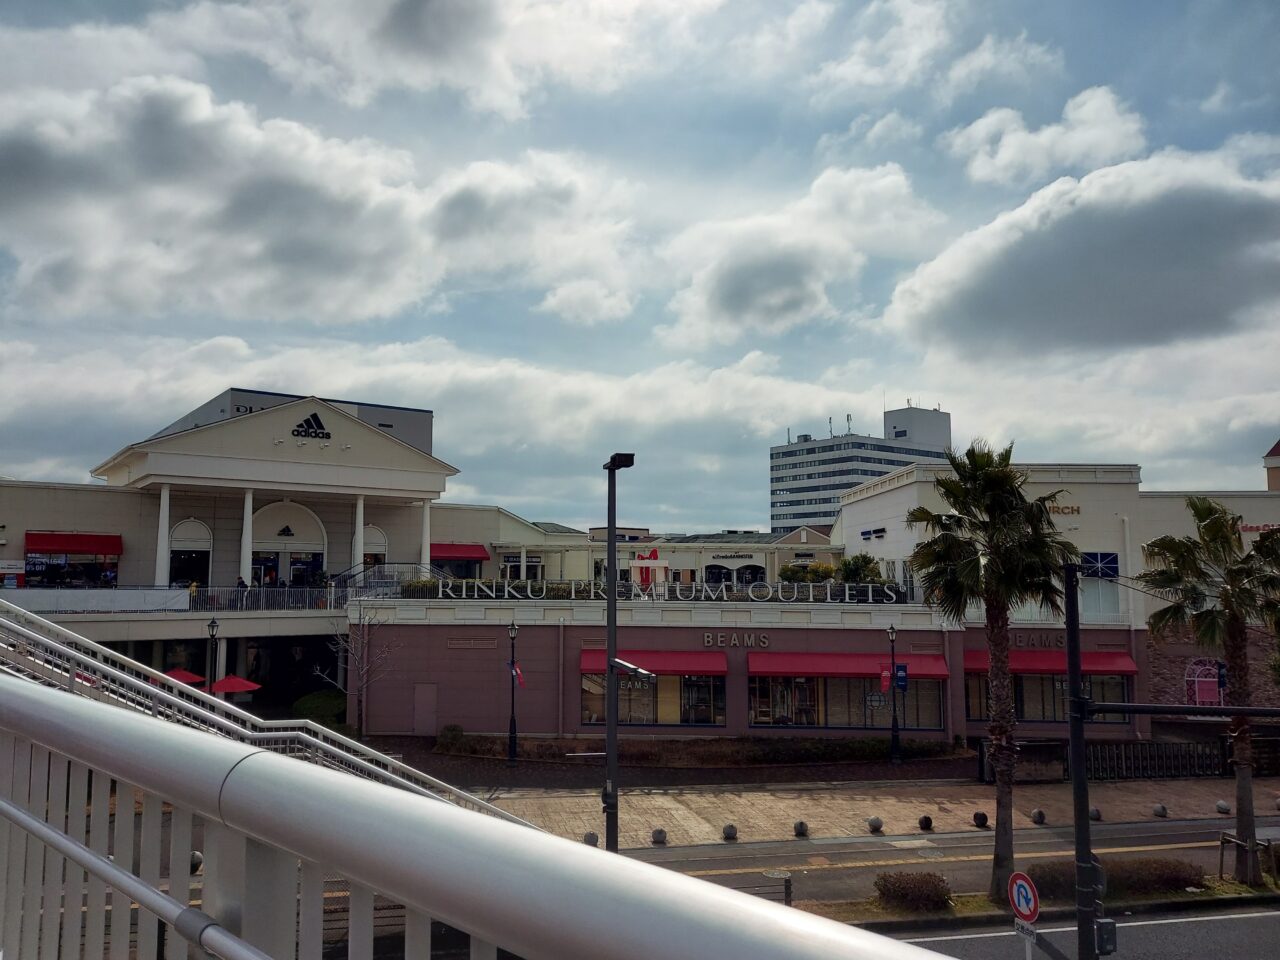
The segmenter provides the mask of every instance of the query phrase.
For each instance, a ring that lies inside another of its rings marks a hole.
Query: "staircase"
[[[55,623],[0,599],[0,671],[43,685],[62,688],[78,696],[102,702],[368,779],[534,829],[533,825],[485,801],[309,720],[265,721],[236,706],[192,688]]]

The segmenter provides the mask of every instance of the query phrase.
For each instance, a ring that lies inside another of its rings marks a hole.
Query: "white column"
[[[430,512],[430,501],[424,499],[422,503],[421,544],[420,562],[425,567],[431,567],[431,535]]]
[[[158,520],[154,576],[154,586],[159,587],[168,587],[170,580],[170,484],[162,484],[160,490],[159,516]]]
[[[252,551],[253,539],[252,526],[254,494],[252,489],[246,489],[244,493],[239,568],[239,576],[243,578],[246,584],[252,584]]]
[[[362,568],[364,552],[364,495],[357,495],[355,506],[355,533],[353,551],[352,566],[357,572]]]
[[[527,552],[526,547],[522,545],[520,549],[520,557],[519,580],[524,582],[527,578],[526,567],[526,562]]]

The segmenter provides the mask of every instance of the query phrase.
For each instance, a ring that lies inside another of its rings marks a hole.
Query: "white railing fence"
[[[313,722],[263,720],[238,707],[177,681],[28,611],[0,599],[0,666],[19,676],[65,689],[75,695],[124,707],[342,771],[443,800],[525,826],[531,825],[500,808]]]
[[[13,603],[33,613],[77,614],[110,613],[162,613],[289,612],[328,611],[342,617],[348,597],[346,588],[332,585],[327,587],[247,587],[149,588],[122,587],[104,588],[30,588],[4,591]]]
[[[904,960],[937,956],[918,948],[680,874],[247,745],[112,707],[0,673],[0,793],[18,807],[181,904],[193,902],[224,929],[271,957],[319,960],[325,945],[326,877],[346,879],[348,957],[372,957],[376,898],[404,907],[404,957],[429,958],[433,920],[469,934],[470,957],[496,959],[499,946],[526,960],[627,959],[690,957]],[[132,924],[129,892],[111,891],[101,875],[86,876],[62,851],[13,823],[1,833],[0,939],[6,956],[34,958],[70,956],[155,957],[160,934],[155,903],[142,903]],[[187,957],[187,946],[172,923],[166,923],[165,957]],[[191,877],[192,850],[204,856],[198,875]]]

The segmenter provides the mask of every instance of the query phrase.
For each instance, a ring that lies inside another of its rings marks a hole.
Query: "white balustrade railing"
[[[281,753],[443,800],[525,826],[532,826],[498,807],[313,722],[263,720],[237,706],[190,687],[39,616],[0,599],[0,664],[16,674],[63,688],[80,696],[129,708]]]
[[[376,899],[403,906],[404,957],[428,958],[434,922],[468,934],[471,958],[496,958],[499,947],[527,960],[626,959],[697,957],[900,960],[937,956],[920,948],[670,871],[254,747],[35,684],[0,672],[0,795],[29,814],[181,905],[193,902],[226,931],[270,957],[320,960],[326,936],[326,878],[346,880],[346,929],[328,936],[347,940],[350,958],[372,957]],[[168,908],[141,890],[136,898],[100,870],[85,879],[83,864],[13,821],[0,835],[0,939],[5,957],[155,957],[163,928],[166,957],[187,957],[187,937],[203,922],[189,914],[184,927],[171,912],[162,928],[155,916]],[[189,873],[194,849],[204,856],[198,876]]]
[[[42,614],[159,613],[292,612],[327,611],[343,617],[349,591],[338,586],[320,587],[224,587],[172,588],[142,588],[126,587],[104,588],[25,588],[3,592],[10,602],[31,612]]]

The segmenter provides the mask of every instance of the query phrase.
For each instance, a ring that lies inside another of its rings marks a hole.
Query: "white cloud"
[[[627,215],[633,201],[630,185],[591,169],[585,158],[531,150],[517,163],[478,162],[442,176],[431,188],[432,208],[427,221],[453,271],[489,273],[520,267],[529,285],[550,288],[540,308],[576,323],[593,323],[618,319],[630,312],[634,264],[638,257],[630,240],[631,225]]]
[[[741,63],[747,71],[758,77],[768,78],[787,72],[804,63],[813,46],[828,26],[835,10],[833,4],[822,0],[805,0],[779,20],[767,20],[750,33],[734,38],[729,45],[736,61]]]
[[[1141,116],[1127,108],[1107,86],[1088,88],[1066,102],[1061,122],[1030,131],[1019,112],[1006,108],[992,110],[969,126],[949,131],[939,141],[954,156],[965,161],[969,178],[978,182],[1015,183],[1041,179],[1056,169],[1086,170],[1142,153],[1146,145]]]
[[[528,97],[537,88],[553,82],[593,91],[612,90],[623,78],[649,69],[656,54],[682,44],[691,23],[719,4],[721,0],[566,0],[367,0],[356,5],[345,0],[247,0],[231,3],[202,2],[151,16],[149,26],[174,45],[212,56],[242,55],[258,59],[289,84],[319,90],[360,106],[387,89],[459,91],[474,108],[513,118],[525,114]]]
[[[548,290],[545,308],[576,322],[615,319],[630,309],[625,185],[614,184],[579,157],[533,152],[512,163],[475,163],[420,186],[409,156],[373,141],[329,139],[298,123],[260,119],[246,105],[216,103],[207,87],[174,79],[136,78],[99,93],[40,93],[0,99],[0,243],[19,263],[8,293],[13,305],[53,316],[126,316],[197,315],[269,321],[287,319],[338,323],[390,315],[421,301],[444,277],[514,272],[517,283]]]
[[[908,177],[899,165],[887,164],[871,169],[826,169],[812,184],[806,196],[769,214],[696,224],[672,239],[665,252],[667,260],[688,279],[668,305],[678,318],[674,324],[656,329],[660,338],[669,346],[697,350],[717,342],[732,343],[747,331],[775,335],[805,323],[833,319],[839,313],[828,297],[829,284],[856,279],[868,256],[908,258],[928,250],[944,217],[914,194]]]
[[[990,34],[986,35],[977,47],[952,62],[937,90],[938,100],[948,104],[958,96],[971,91],[991,78],[1022,84],[1033,82],[1046,75],[1057,75],[1063,71],[1063,58],[1061,52],[1045,45],[1029,41],[1025,31],[1014,38],[1003,38]]]
[[[919,341],[972,355],[1034,354],[1037,359],[1056,351],[1089,352],[1216,337],[1231,331],[1280,324],[1280,179],[1275,172],[1255,178],[1242,169],[1267,143],[1232,141],[1220,152],[1193,154],[1172,151],[1096,171],[1077,181],[1066,177],[1034,193],[1024,204],[960,238],[898,285],[885,316],[888,325]]]
[[[844,56],[823,63],[809,79],[815,104],[823,106],[849,99],[878,98],[923,83],[933,72],[939,59],[953,43],[952,18],[954,8],[944,0],[872,0],[855,18],[853,28],[855,37]]]
[[[216,104],[207,88],[184,81],[140,78],[123,82],[102,93],[7,98],[0,102],[0,242],[19,262],[12,294],[20,306],[53,315],[202,314],[326,320],[357,319],[391,313],[417,300],[441,274],[427,234],[417,226],[426,204],[407,180],[413,167],[406,155],[369,142],[329,140],[296,123],[259,119],[241,104]]]
[[[149,30],[131,26],[80,24],[54,29],[26,29],[0,24],[0,91],[12,92],[32,88],[79,90],[107,86],[125,77],[146,74],[174,74],[195,78],[203,75],[204,69],[201,57],[189,49],[169,43]]]
[[[865,141],[869,146],[880,147],[919,139],[923,133],[923,128],[919,123],[904,116],[894,109],[877,120],[867,130]]]

